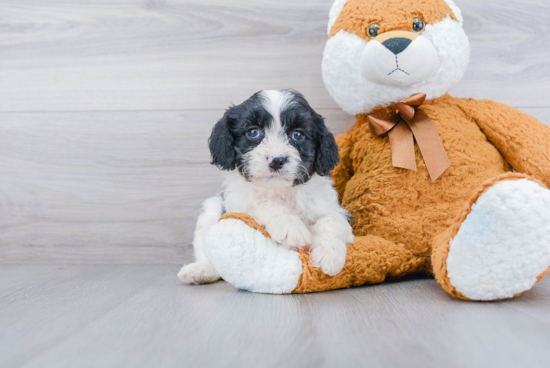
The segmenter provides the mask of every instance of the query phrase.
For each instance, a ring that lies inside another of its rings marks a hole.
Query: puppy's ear
[[[334,168],[338,165],[340,158],[337,144],[333,135],[326,127],[322,116],[313,111],[313,116],[317,129],[316,155],[315,164],[315,170],[318,175],[323,176],[329,175]]]
[[[212,159],[211,164],[215,165],[220,169],[229,171],[235,169],[236,163],[236,153],[234,145],[234,137],[231,131],[231,125],[233,121],[231,114],[231,109],[229,109],[213,128],[212,133],[209,139],[209,147]]]

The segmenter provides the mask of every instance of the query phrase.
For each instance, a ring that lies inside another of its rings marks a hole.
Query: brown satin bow
[[[414,144],[414,140],[416,139],[432,181],[436,181],[451,165],[436,128],[433,122],[426,113],[418,108],[423,104],[426,98],[426,94],[418,93],[400,101],[395,106],[397,114],[387,117],[368,115],[369,131],[376,136],[381,136],[387,133],[389,138],[392,152],[392,162],[394,167],[402,168],[417,171]]]

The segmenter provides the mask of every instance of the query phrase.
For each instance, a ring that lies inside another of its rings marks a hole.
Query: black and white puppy
[[[339,162],[338,148],[333,135],[328,131],[321,116],[313,110],[303,96],[299,93],[287,90],[266,90],[255,94],[242,104],[229,108],[223,117],[214,127],[209,142],[213,164],[228,172],[224,184],[222,193],[207,200],[199,217],[194,238],[195,263],[184,266],[177,276],[186,283],[205,283],[217,281],[220,277],[206,258],[203,252],[204,239],[210,227],[215,224],[224,213],[237,212],[250,215],[260,224],[264,226],[274,241],[285,247],[298,248],[309,247],[312,264],[328,275],[336,275],[344,268],[348,243],[353,241],[352,229],[348,221],[348,212],[339,205],[337,194],[328,175]]]

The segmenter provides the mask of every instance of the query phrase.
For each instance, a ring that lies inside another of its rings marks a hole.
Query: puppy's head
[[[301,94],[293,91],[283,90],[259,91],[240,105],[229,108],[221,119],[214,127],[209,143],[213,164],[224,170],[237,170],[249,181],[266,187],[288,187],[305,183],[315,174],[326,176],[339,162],[338,148],[333,135],[328,131],[321,116],[313,110]]]

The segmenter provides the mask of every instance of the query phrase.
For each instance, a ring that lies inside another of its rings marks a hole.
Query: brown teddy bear
[[[520,111],[496,102],[454,98],[446,93],[461,79],[469,60],[469,41],[462,27],[462,13],[452,0],[336,0],[330,12],[329,35],[323,59],[323,77],[329,93],[344,110],[357,116],[357,124],[337,138],[342,160],[332,174],[343,205],[353,216],[354,242],[348,246],[346,266],[337,276],[329,277],[311,265],[307,251],[296,252],[279,246],[251,217],[241,214],[226,214],[208,233],[204,248],[207,257],[224,279],[239,288],[266,293],[304,293],[383,282],[388,277],[397,278],[416,273],[432,273],[445,290],[456,297],[472,300],[496,300],[514,297],[532,288],[550,269],[550,159],[550,128]]]

